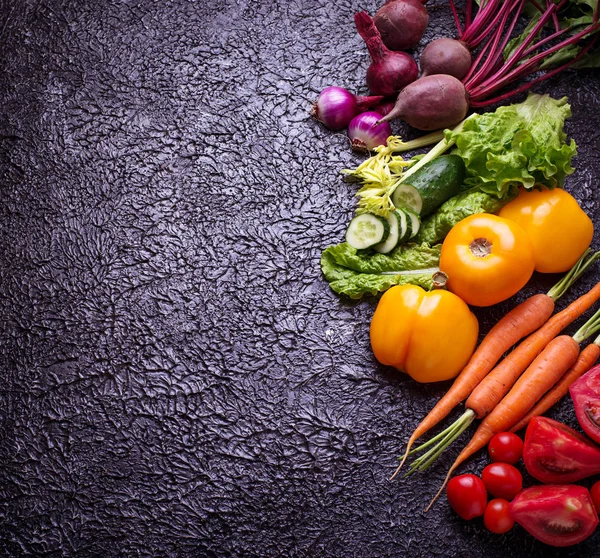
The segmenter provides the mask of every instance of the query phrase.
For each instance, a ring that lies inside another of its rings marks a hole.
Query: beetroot
[[[371,57],[372,62],[367,71],[366,81],[369,88],[374,95],[393,95],[415,80],[418,75],[418,67],[414,59],[407,53],[390,51],[383,43],[380,35],[371,17],[365,12],[358,12],[354,17],[357,30],[365,42]]]
[[[389,0],[375,13],[374,20],[376,26],[386,47],[394,51],[411,49],[419,42],[429,22],[428,12],[419,0]]]
[[[429,75],[442,74],[447,74],[461,80],[466,76],[471,66],[472,60],[470,51],[466,45],[462,42],[457,40],[446,38],[441,38],[433,41],[428,44],[423,51],[420,58],[420,64],[422,77]]]
[[[573,383],[570,387],[570,394],[574,404],[577,418],[580,425],[586,434],[600,444],[600,365],[593,368]]]
[[[401,118],[411,126],[420,130],[429,131],[451,127],[459,123],[466,116],[469,106],[467,93],[462,83],[457,79],[449,75],[440,74],[423,77],[412,83],[403,89],[398,96],[394,109],[381,120],[387,121],[397,118]]]

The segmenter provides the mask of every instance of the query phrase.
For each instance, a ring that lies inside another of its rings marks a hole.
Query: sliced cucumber
[[[402,210],[397,210],[389,214],[387,219],[389,226],[389,233],[387,238],[385,241],[374,246],[373,249],[379,253],[386,254],[395,248],[399,242],[406,234],[408,227],[408,220],[406,215]]]
[[[413,238],[417,234],[419,230],[421,225],[421,221],[419,215],[411,210],[405,209],[405,213],[407,214],[410,225],[410,233],[409,238]]]
[[[402,209],[407,208],[412,210],[418,214],[421,212],[423,205],[423,199],[417,188],[409,184],[400,184],[395,189],[391,197],[392,202],[397,209]]]
[[[360,250],[368,248],[385,241],[389,234],[390,227],[387,219],[370,213],[367,213],[356,216],[351,220],[346,233],[346,242],[355,249]]]

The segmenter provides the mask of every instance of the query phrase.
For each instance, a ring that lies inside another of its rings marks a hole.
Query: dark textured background
[[[0,240],[0,396],[0,555],[5,556],[326,556],[590,556],[598,552],[600,533],[576,549],[554,552],[516,528],[503,537],[487,534],[480,520],[468,523],[451,514],[444,499],[426,516],[420,513],[438,487],[454,452],[427,474],[391,483],[386,480],[410,431],[448,385],[420,386],[374,363],[367,339],[374,303],[340,301],[322,279],[318,263],[322,249],[341,240],[354,206],[351,189],[340,180],[339,171],[362,160],[350,152],[344,133],[332,134],[307,117],[310,103],[326,85],[339,84],[363,93],[367,53],[352,24],[352,14],[362,8],[373,12],[378,3],[353,1],[0,0]],[[597,184],[600,177],[600,79],[594,72],[567,73],[544,88],[557,96],[568,94],[574,111],[567,129],[580,146],[576,173],[566,185],[600,224]],[[443,0],[432,0],[428,38],[453,32]],[[484,332],[516,299],[477,314]],[[522,295],[548,288],[556,277],[535,277]],[[564,400],[552,415],[576,425],[570,402]],[[462,469],[478,473],[487,460],[481,455]],[[600,277],[598,267],[579,284],[586,289]],[[409,137],[413,134],[396,123],[395,131]]]

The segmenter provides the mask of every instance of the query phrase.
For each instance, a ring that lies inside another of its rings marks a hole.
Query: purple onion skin
[[[429,21],[428,11],[419,0],[389,0],[375,13],[374,20],[386,47],[394,51],[408,50],[417,45],[421,39]]]
[[[383,123],[399,117],[414,128],[425,131],[430,131],[453,127],[465,118],[469,107],[468,95],[464,86],[459,80],[449,75],[439,74],[420,78],[403,89],[398,96],[394,109],[382,119]]]
[[[391,127],[386,121],[375,126],[376,123],[382,119],[382,115],[380,113],[369,111],[360,114],[353,118],[348,127],[348,136],[351,141],[351,145],[354,150],[365,151],[371,150],[378,146],[387,144],[387,138],[392,135]]]
[[[332,130],[340,130],[347,127],[350,121],[355,117],[358,112],[358,107],[356,97],[351,93],[343,88],[335,86],[331,86],[326,88],[322,91],[313,107],[312,113],[314,117],[328,128]]]
[[[324,89],[320,94],[317,101],[313,106],[311,113],[317,120],[321,122],[328,128],[332,130],[340,130],[347,127],[352,118],[358,114],[365,111],[384,100],[383,96],[357,96],[342,87],[331,86]]]
[[[441,38],[433,41],[428,44],[423,51],[420,58],[420,64],[422,73],[422,77],[430,75],[441,74],[447,74],[461,80],[466,76],[470,69],[472,63],[472,59],[470,51],[465,44],[460,41],[448,38]]]

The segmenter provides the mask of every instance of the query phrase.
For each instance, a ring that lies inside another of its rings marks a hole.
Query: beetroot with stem
[[[441,74],[423,77],[409,85],[400,92],[393,110],[383,118],[382,123],[397,118],[401,118],[414,128],[426,131],[436,130],[453,126],[462,120],[466,116],[469,106],[467,94],[464,86],[459,80],[449,75]]]
[[[389,0],[374,14],[374,22],[380,33],[383,42],[389,49],[397,51],[411,49],[420,41],[429,21],[428,12],[419,0]]]
[[[472,0],[467,0],[465,29],[461,27],[453,0],[449,0],[460,32],[458,37],[470,48],[478,47],[477,55],[462,83],[451,76],[428,75],[409,85],[399,94],[395,109],[381,120],[387,121],[400,116],[411,126],[424,130],[430,130],[457,125],[464,117],[469,107],[483,107],[500,102],[529,89],[538,83],[577,63],[592,47],[600,30],[599,13],[600,3],[587,23],[571,27],[558,28],[557,10],[559,6],[550,0],[546,0],[546,7],[534,4],[540,13],[531,21],[523,35],[513,37],[517,22],[528,0],[488,0],[472,19]],[[548,69],[543,65],[559,51],[567,61],[556,67]],[[538,76],[508,91],[500,92],[515,82],[538,72]],[[505,57],[505,48],[514,38],[519,38],[510,54]],[[575,54],[566,48],[575,46]]]
[[[483,107],[500,102],[529,89],[538,83],[573,65],[589,50],[596,39],[595,35],[600,29],[597,7],[588,24],[573,28],[565,27],[560,30],[556,11],[565,3],[556,4],[547,0],[545,7],[534,4],[539,11],[538,17],[532,21],[518,47],[505,60],[504,49],[513,38],[513,32],[527,0],[488,0],[471,21],[473,0],[467,0],[465,28],[461,28],[458,16],[455,15],[460,40],[464,41],[471,49],[481,45],[478,55],[463,82],[468,93],[471,107]],[[548,70],[542,66],[553,54],[575,45],[580,49],[579,53],[559,66]],[[537,72],[543,72],[538,77],[500,95],[494,96],[496,92],[520,80]],[[543,32],[550,23],[553,29],[550,34]],[[453,0],[450,0],[453,11],[456,15]]]
[[[415,80],[418,75],[418,67],[414,59],[409,55],[403,52],[390,51],[383,43],[380,34],[375,25],[373,19],[365,12],[358,12],[354,17],[357,30],[365,42],[371,58],[372,62],[367,71],[366,81],[369,88],[374,95],[393,95]]]
[[[423,51],[420,58],[420,65],[423,78],[428,75],[441,74],[447,74],[461,80],[468,74],[472,61],[471,53],[468,47],[461,41],[448,38],[441,38],[433,41],[428,44]]]

